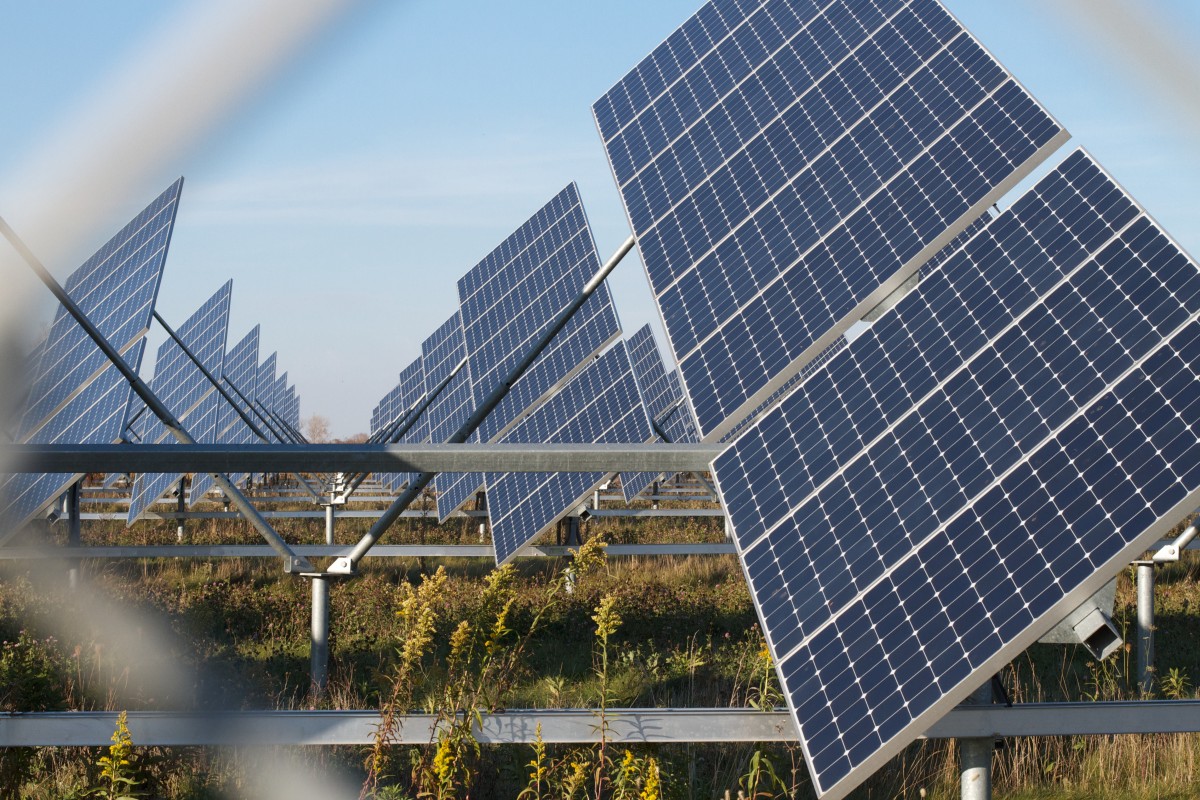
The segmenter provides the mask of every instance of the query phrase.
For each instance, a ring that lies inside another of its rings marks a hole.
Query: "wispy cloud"
[[[495,220],[479,220],[476,215],[504,208],[507,200],[528,197],[542,187],[565,182],[583,164],[594,160],[594,152],[564,150],[555,152],[478,154],[463,156],[398,156],[394,154],[367,154],[336,158],[299,168],[291,166],[241,174],[233,179],[209,183],[193,181],[187,212],[189,224],[198,226],[255,225],[275,223],[383,226],[461,227],[475,222],[494,225]]]

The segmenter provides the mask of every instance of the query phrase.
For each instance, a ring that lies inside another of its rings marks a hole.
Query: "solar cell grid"
[[[256,324],[226,355],[221,380],[235,401],[242,404],[243,411],[258,424],[253,409],[246,406],[238,392],[242,392],[252,401],[256,393],[257,386],[260,327]],[[259,441],[253,431],[241,418],[231,405],[222,398],[217,402],[215,443],[250,445]],[[191,505],[203,497],[215,484],[209,474],[198,473],[193,476],[190,499]],[[227,476],[234,485],[240,484],[246,477],[246,473],[235,473]]]
[[[587,442],[592,443],[647,442],[652,436],[624,343],[618,343],[572,378],[562,389],[510,431],[501,441],[539,443]],[[582,502],[607,476],[603,473],[507,473],[487,476],[488,510],[497,563],[505,564],[527,543],[548,529]]]
[[[453,376],[427,410],[427,431],[430,442],[445,443],[466,422],[475,407],[471,387],[469,364],[465,364],[454,374],[466,355],[461,316],[461,311],[457,311],[422,344],[422,354],[425,377],[425,391],[432,392],[453,372]],[[430,485],[437,490],[439,519],[444,521],[457,506],[448,507],[444,489],[457,481],[475,481],[478,486],[482,480],[482,473],[476,473],[478,480],[445,473],[436,477]]]
[[[771,2],[747,7],[708,4],[676,34],[595,105],[596,118],[704,438],[719,438],[931,256],[1066,138],[1065,133],[935,0],[847,2],[823,4]],[[678,75],[650,91],[644,82],[669,60],[676,60]]]
[[[116,367],[110,366],[91,381],[61,409],[52,424],[43,426],[30,438],[29,443],[40,444],[112,443],[118,441],[117,433],[124,418],[130,387]],[[42,473],[19,473],[7,476],[0,486],[0,543],[8,539],[27,522],[42,513],[76,481],[82,478],[82,474]],[[134,370],[139,368],[146,340],[140,339],[122,355]]]
[[[123,353],[148,330],[175,218],[182,182],[180,178],[68,277],[64,288],[79,308],[118,351]],[[108,367],[107,359],[63,307],[59,307],[44,344],[39,350],[40,356],[34,372],[28,401],[21,417],[17,440],[26,442],[93,378]]]
[[[504,381],[559,312],[571,303],[601,266],[575,184],[569,184],[470,271],[459,283],[461,317],[471,378],[471,398],[476,408]],[[607,286],[603,284],[583,305],[483,422],[472,441],[494,441],[619,335],[619,326]],[[482,489],[482,475],[470,472],[439,480],[439,514],[443,519]]]
[[[425,395],[423,359],[418,357],[400,373],[398,385],[389,394],[381,404],[381,408],[386,409],[381,426],[383,430],[394,429],[395,423],[407,424],[413,410]],[[395,493],[416,477],[416,473],[398,472],[396,473],[382,473],[377,477],[389,491]],[[411,441],[406,436],[400,441]]]
[[[965,245],[896,306],[742,435],[714,464],[716,480],[817,788],[840,797],[1121,569],[1125,562],[1197,503],[1200,408],[1182,387],[1200,370],[1200,324],[1188,310],[1200,293],[1198,269],[1082,151],[1077,151]]]
[[[205,419],[204,412],[211,412],[214,407],[204,405],[210,396],[219,396],[215,388],[173,339],[169,338],[159,346],[154,377],[149,386],[195,440],[201,442],[212,441],[216,419]],[[227,333],[232,281],[228,281],[177,328],[176,333],[192,353],[216,379],[222,374]],[[146,473],[138,475],[134,482],[127,519],[129,525],[183,477],[181,473]],[[139,432],[141,441],[150,444],[175,444],[175,439],[160,419],[150,414],[143,414]]]

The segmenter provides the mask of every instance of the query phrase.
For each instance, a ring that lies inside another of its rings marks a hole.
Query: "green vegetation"
[[[363,783],[365,796],[396,798],[722,798],[811,797],[801,752],[789,745],[558,746],[484,747],[471,736],[472,725],[490,710],[532,707],[589,707],[597,710],[597,730],[607,732],[606,709],[623,706],[775,708],[782,701],[740,568],[734,557],[606,559],[597,542],[721,541],[720,520],[672,518],[634,521],[606,518],[589,522],[589,543],[576,558],[528,560],[498,571],[482,560],[367,560],[362,577],[332,587],[331,687],[319,707],[383,709],[374,747],[307,750],[304,758]],[[89,561],[85,590],[68,592],[60,564],[6,562],[0,580],[0,710],[231,708],[301,708],[313,705],[308,693],[309,586],[266,559]],[[1147,798],[1195,796],[1200,789],[1200,735],[1058,737],[1004,741],[994,761],[997,798]],[[203,798],[247,796],[245,752],[140,746],[119,726],[112,748],[13,749],[0,755],[0,796],[30,798],[129,796]],[[1131,647],[1098,664],[1079,649],[1035,645],[1001,675],[1013,701],[1136,697]],[[1191,556],[1158,572],[1158,692],[1165,697],[1194,697],[1199,670],[1200,559]],[[855,794],[859,798],[957,797],[956,751],[952,742],[916,742]],[[85,525],[85,544],[173,543],[174,524],[108,522]],[[388,542],[478,542],[476,524],[468,520],[442,527],[407,519],[388,537]],[[410,709],[437,714],[444,722],[438,739],[420,747],[394,745],[399,718]],[[254,543],[254,536],[241,522],[188,523],[189,543]],[[1128,574],[1118,584],[1116,623],[1131,643],[1135,596]],[[277,520],[289,541],[316,543],[324,533],[318,520]],[[339,541],[349,541],[365,530],[367,520],[339,520]],[[130,627],[151,646],[145,650],[113,633]]]

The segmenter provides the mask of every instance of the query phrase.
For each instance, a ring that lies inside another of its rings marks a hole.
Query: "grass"
[[[75,709],[164,709],[188,707],[308,708],[308,586],[265,559],[89,561],[85,591],[67,592],[60,563],[6,562],[0,576],[0,710]],[[758,696],[761,641],[752,604],[735,557],[618,558],[554,603],[525,647],[503,702],[509,707],[595,707],[603,684],[612,705],[677,707],[746,706]],[[451,631],[463,620],[486,622],[485,578],[491,570],[484,560],[366,560],[361,577],[332,587],[331,686],[323,707],[377,709],[385,701],[404,626],[395,611],[408,586],[443,567],[447,582],[435,601],[438,634],[411,700],[417,710],[438,703],[448,676],[444,665]],[[1092,797],[1134,800],[1194,796],[1200,791],[1200,735],[1161,735],[1136,737],[1051,737],[1005,741],[994,762],[997,798]],[[794,746],[678,745],[633,749],[632,756],[656,759],[668,798],[734,796],[763,757],[795,797],[810,797],[802,759]],[[1132,648],[1098,664],[1078,648],[1036,645],[1007,667],[1002,676],[1014,702],[1134,697]],[[1200,559],[1189,553],[1182,562],[1159,569],[1156,602],[1158,675],[1173,674],[1172,693],[1190,697],[1200,675]],[[157,797],[244,796],[245,755],[215,750],[145,748],[155,756],[149,769]],[[6,750],[0,763],[0,796],[58,798],[95,779],[99,749]],[[957,797],[956,753],[952,742],[917,742],[885,767],[854,795],[860,798]],[[620,542],[720,541],[725,537],[719,518],[634,519],[604,518],[589,521],[587,533]],[[485,748],[474,762],[471,797],[512,797],[522,790],[530,747]],[[519,634],[538,612],[563,560],[540,559],[517,562],[508,626]],[[144,522],[126,531],[123,521],[85,524],[85,545],[174,543],[174,522]],[[441,527],[403,519],[387,542],[475,542],[476,522],[463,519]],[[188,543],[255,543],[255,534],[243,522],[223,520],[188,523]],[[603,597],[609,597],[622,623],[611,638],[607,674],[598,675],[592,616]],[[1119,579],[1115,622],[1131,643],[1136,597],[1128,573]],[[281,533],[291,542],[323,542],[322,520],[275,520]],[[362,748],[327,748],[318,756],[330,769],[362,774]],[[351,541],[367,529],[369,520],[340,519],[338,541]],[[584,758],[576,748],[547,747],[550,761]]]

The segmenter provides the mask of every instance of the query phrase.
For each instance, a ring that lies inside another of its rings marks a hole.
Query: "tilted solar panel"
[[[49,423],[38,430],[29,443],[42,444],[114,443],[118,440],[114,434],[123,419],[130,387],[115,366],[105,370],[69,401]],[[41,473],[19,473],[8,476],[0,486],[0,542],[4,542],[26,523],[44,513],[74,482],[83,478],[83,474]],[[145,347],[145,339],[140,339],[122,355],[131,368],[138,369]]]
[[[44,343],[38,349],[29,392],[17,426],[15,441],[32,444],[67,443],[114,443],[121,440],[129,404],[127,383],[70,315],[60,306]],[[144,339],[158,292],[182,186],[182,178],[167,189],[70,276],[64,287],[75,303],[134,369],[140,368]],[[0,486],[0,542],[48,507],[79,475],[9,475]]]
[[[215,407],[204,403],[212,396],[220,397],[213,385],[173,339],[169,338],[159,347],[154,375],[149,386],[197,442],[211,442],[214,435],[215,419],[205,419],[203,411],[212,412]],[[213,377],[219,379],[223,369],[232,286],[232,281],[228,281],[176,329],[176,333],[195,357],[201,362]],[[130,525],[184,476],[178,473],[138,474],[134,482],[127,521]],[[176,440],[157,417],[147,414],[140,429],[140,440],[147,444],[174,444]]]
[[[619,342],[599,358],[592,361],[557,393],[504,436],[501,441],[523,443],[627,443],[648,441],[653,435],[633,375],[628,354],[623,342]],[[527,543],[548,529],[577,506],[607,478],[604,473],[514,473],[487,475],[488,510],[497,563],[505,564]]]
[[[1066,133],[936,0],[848,0],[818,4],[808,0],[771,0],[761,3],[709,2],[594,105],[594,113],[703,439],[717,441],[1065,141]]]
[[[655,427],[656,441],[687,442],[696,442],[694,427],[690,425],[691,416],[674,372],[667,373],[656,341],[649,325],[645,325],[630,338],[627,344],[635,376],[649,415]],[[631,501],[663,476],[658,473],[622,473],[621,480],[623,495],[627,503]]]
[[[477,407],[505,380],[556,316],[576,298],[601,265],[576,185],[571,183],[561,191],[459,280],[460,309],[472,382],[472,396]],[[479,427],[478,441],[495,441],[621,333],[607,285],[602,285],[582,306]],[[443,519],[483,487],[478,474],[467,474],[439,484],[439,516]]]
[[[1115,575],[1200,502],[1200,400],[1193,389],[1200,372],[1200,270],[1084,152],[1078,150],[922,281],[918,287],[750,428],[714,463],[716,480],[815,784],[822,796],[843,796]]]
[[[416,407],[425,395],[425,380],[422,357],[418,357],[401,371],[397,387],[385,397],[386,409],[382,426],[385,430],[399,422],[407,423]],[[382,473],[377,476],[388,491],[396,493],[417,476],[413,473],[401,472],[399,473]],[[419,432],[411,427],[408,435],[401,438],[401,441],[414,441],[413,436]]]
[[[449,376],[454,375],[427,409],[427,433],[431,443],[445,443],[466,422],[475,408],[472,392],[469,365],[462,363],[465,358],[465,343],[460,310],[453,315],[422,343],[422,355],[426,392],[431,393]],[[479,485],[482,480],[482,473],[474,473],[478,478],[465,478],[447,473],[436,476],[429,486],[436,489],[438,495],[439,511],[443,504],[441,497],[445,486],[465,480]],[[446,511],[446,517],[453,510]]]
[[[147,332],[158,290],[182,186],[181,179],[165,191],[69,277],[64,286],[67,293],[117,351],[123,353]],[[59,306],[35,368],[29,398],[21,416],[17,440],[27,441],[100,372],[108,368],[108,360],[64,308]]]
[[[260,328],[257,324],[245,337],[229,350],[225,357],[222,382],[233,399],[238,402],[250,418],[257,421],[257,416],[237,392],[242,393],[252,402],[257,390],[258,354]],[[215,443],[244,445],[258,443],[258,438],[230,405],[221,398],[217,402]],[[202,498],[214,485],[212,476],[202,473],[196,473],[192,481],[190,503],[193,504]],[[245,473],[236,473],[227,476],[236,486],[246,478]]]

